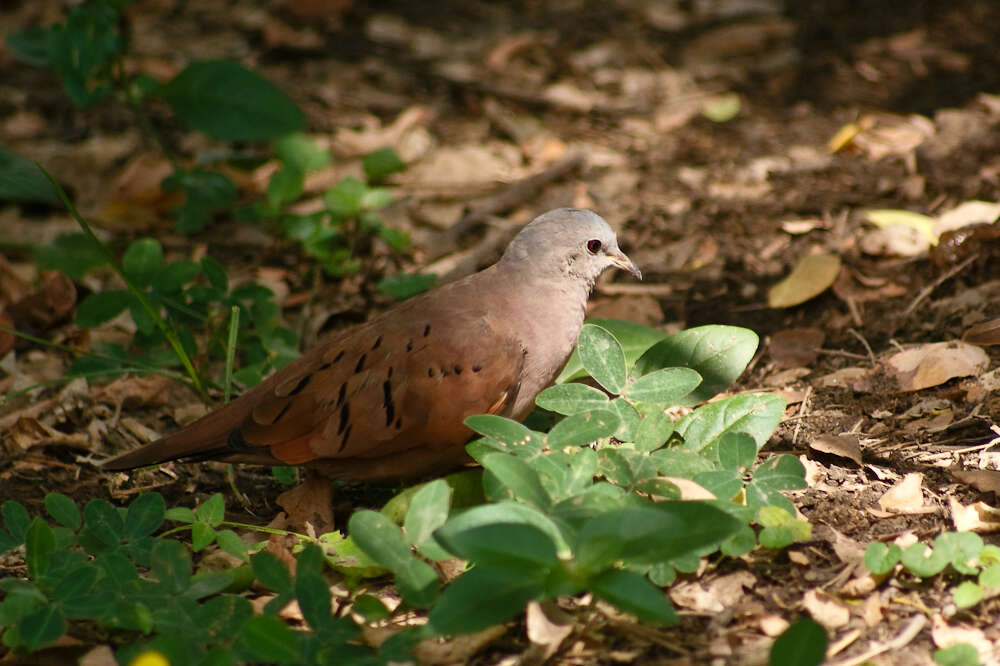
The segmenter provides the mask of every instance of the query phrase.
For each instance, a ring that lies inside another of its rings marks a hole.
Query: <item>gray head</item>
[[[501,259],[500,264],[528,264],[532,274],[553,277],[568,277],[584,281],[590,287],[601,273],[612,266],[627,270],[640,280],[642,274],[632,261],[619,249],[615,233],[604,219],[590,210],[562,208],[549,211],[537,217],[520,231],[510,244]]]

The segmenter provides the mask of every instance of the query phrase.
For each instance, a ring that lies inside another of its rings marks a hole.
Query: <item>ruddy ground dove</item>
[[[103,463],[105,469],[120,470],[180,459],[208,459],[272,465],[307,465],[326,475],[361,480],[404,478],[449,470],[469,460],[464,445],[473,434],[462,422],[470,414],[492,413],[520,420],[531,411],[536,395],[553,381],[570,356],[583,322],[587,299],[597,277],[610,267],[620,267],[641,278],[639,270],[619,248],[614,231],[602,218],[589,210],[557,209],[539,216],[520,231],[497,263],[482,271],[406,301],[363,324],[331,334],[303,355],[240,397],[171,435]]]

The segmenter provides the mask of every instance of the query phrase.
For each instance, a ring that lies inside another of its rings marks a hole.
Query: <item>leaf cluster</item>
[[[970,608],[982,601],[987,593],[1000,587],[1000,547],[985,544],[980,536],[973,532],[945,532],[937,536],[931,545],[919,541],[903,548],[894,543],[873,542],[867,548],[864,555],[864,561],[868,569],[874,574],[882,576],[889,575],[898,565],[918,578],[929,578],[942,573],[947,568],[962,577],[975,577],[976,581],[964,580],[957,585],[953,594],[955,605],[960,608]]]
[[[453,485],[439,479],[406,496],[406,511],[392,501],[382,513],[361,510],[349,520],[350,537],[370,558],[393,573],[398,587],[408,605],[427,609],[431,629],[444,635],[472,632],[506,620],[522,611],[527,602],[588,591],[647,622],[672,623],[676,612],[659,587],[671,583],[677,572],[695,572],[701,558],[718,551],[735,556],[753,549],[758,537],[749,524],[757,517],[761,545],[778,547],[809,536],[809,524],[795,519],[793,506],[779,491],[804,487],[804,470],[793,456],[776,456],[755,467],[756,454],[783,415],[784,399],[768,394],[736,395],[700,406],[674,421],[667,409],[704,400],[737,378],[757,348],[757,336],[744,329],[717,326],[697,328],[670,337],[630,324],[608,320],[583,326],[577,346],[581,367],[601,388],[579,383],[562,383],[540,393],[536,403],[549,413],[534,421],[555,420],[546,433],[498,416],[472,416],[465,422],[483,437],[469,444],[468,451],[483,467],[482,491],[489,504],[452,506]],[[471,568],[443,589],[431,562],[456,557],[466,560]],[[692,480],[717,497],[709,501],[681,501],[677,482]],[[402,516],[401,527],[389,516]]]
[[[374,664],[383,662],[369,650],[354,643],[360,629],[350,617],[333,617],[329,587],[321,577],[325,557],[319,547],[310,543],[299,552],[294,578],[285,563],[265,550],[249,556],[247,545],[231,530],[222,528],[225,507],[221,495],[215,495],[194,511],[184,508],[166,509],[162,496],[154,492],[139,496],[126,508],[116,508],[101,498],[89,501],[82,510],[71,499],[53,492],[45,497],[45,509],[53,524],[38,516],[32,518],[20,503],[11,500],[0,506],[4,527],[0,532],[0,553],[23,547],[28,579],[12,578],[1,579],[0,626],[3,644],[16,652],[32,652],[51,644],[67,632],[70,621],[89,621],[110,635],[145,636],[145,640],[122,647],[115,656],[123,664],[144,653],[160,653],[172,663],[205,666],[224,666],[238,663],[319,664]],[[194,572],[191,550],[198,551],[213,542],[245,564],[223,571]],[[292,600],[297,602],[310,631],[294,631],[276,614]],[[192,549],[167,535],[152,536],[167,520],[177,521],[191,530]],[[276,595],[258,614],[248,599],[236,593],[255,583]]]

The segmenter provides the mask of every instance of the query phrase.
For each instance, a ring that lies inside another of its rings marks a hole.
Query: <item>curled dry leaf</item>
[[[1000,531],[1000,511],[983,502],[978,502],[968,505],[962,505],[956,498],[949,498],[949,508],[953,525],[957,531],[970,531],[980,533],[984,533]]]
[[[811,450],[823,453],[830,454],[853,461],[860,467],[862,464],[862,454],[859,445],[859,435],[839,435],[821,434],[808,443]]]
[[[284,492],[277,498],[276,502],[287,514],[288,522],[296,529],[304,531],[306,523],[310,524],[317,534],[325,533],[333,530],[334,526],[332,494],[332,487],[328,480],[315,474],[309,474],[303,483]]]
[[[525,620],[527,636],[532,643],[543,648],[543,661],[549,659],[555,652],[563,641],[572,633],[574,627],[573,618],[553,605],[544,606],[536,601],[530,601],[526,609],[526,616]]]
[[[919,473],[908,473],[905,477],[886,492],[878,501],[879,505],[883,511],[891,514],[910,513],[923,513],[927,512],[924,506],[922,491],[922,485],[923,475]]]
[[[805,594],[803,600],[803,606],[812,618],[824,627],[830,630],[838,629],[846,625],[850,617],[850,611],[847,606],[831,595],[820,589],[812,589]]]
[[[798,262],[789,275],[770,289],[768,293],[768,305],[773,308],[783,308],[795,306],[814,298],[832,285],[841,269],[841,261],[840,256],[832,253],[817,253],[805,256]]]
[[[678,606],[699,612],[706,612],[717,613],[737,605],[744,596],[744,589],[752,589],[756,583],[756,578],[749,572],[743,571],[719,577],[707,583],[696,581],[681,583],[670,588],[669,593],[671,600]]]
[[[977,375],[985,371],[989,364],[989,357],[983,349],[977,346],[963,342],[942,342],[922,345],[893,355],[884,361],[883,366],[885,373],[896,380],[900,391],[906,392],[915,391],[942,384],[954,378]]]

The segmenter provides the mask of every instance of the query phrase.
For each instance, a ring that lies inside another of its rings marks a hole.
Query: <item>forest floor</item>
[[[391,180],[395,202],[381,213],[384,223],[408,230],[415,244],[404,256],[375,243],[360,275],[334,282],[304,271],[295,246],[222,218],[196,237],[179,235],[145,177],[164,171],[127,110],[110,102],[82,112],[72,107],[52,73],[22,64],[0,46],[0,142],[50,168],[105,239],[118,246],[152,234],[173,258],[205,251],[223,263],[232,281],[258,278],[273,288],[307,345],[319,332],[364,320],[391,303],[371,286],[384,274],[421,268],[450,278],[490,264],[518,226],[559,205],[592,208],[618,228],[620,244],[644,273],[642,282],[611,275],[596,288],[589,315],[626,319],[673,331],[704,324],[734,324],[757,331],[761,349],[734,390],[778,390],[790,400],[785,420],[762,453],[796,453],[806,467],[809,487],[790,496],[813,527],[811,539],[778,553],[756,552],[684,579],[669,591],[683,618],[680,627],[656,629],[613,618],[578,626],[556,644],[550,664],[763,664],[776,627],[806,611],[827,628],[833,647],[829,663],[928,663],[933,650],[960,639],[976,645],[985,664],[1000,655],[1000,601],[995,597],[961,610],[951,598],[958,577],[898,577],[868,586],[860,556],[870,542],[932,538],[945,530],[976,529],[991,543],[1000,455],[989,447],[1000,405],[997,337],[968,330],[1000,315],[1000,241],[989,226],[1000,210],[1000,4],[987,0],[948,2],[792,2],[659,2],[655,0],[406,3],[156,0],[129,8],[130,66],[168,78],[190,58],[233,57],[261,72],[293,97],[306,112],[310,133],[333,151],[334,163],[310,188],[313,193],[358,170],[361,154],[389,144],[411,165]],[[169,382],[134,382],[32,391],[0,407],[0,501],[16,498],[37,514],[47,491],[124,503],[140,491],[157,489],[172,507],[230,488],[222,464],[175,465],[131,475],[102,473],[96,462],[190,418],[200,403],[191,391]],[[67,213],[47,207],[4,205],[0,207],[1,299],[38,278],[29,250],[75,228]],[[68,355],[20,340],[0,374],[0,394],[64,375]],[[237,468],[235,483],[250,500],[243,507],[231,501],[232,519],[265,524],[276,514],[281,484],[257,468]],[[522,623],[452,660],[484,664],[538,663]],[[912,211],[929,217],[936,231],[958,228],[934,248],[911,226],[875,227],[871,210]],[[13,2],[0,9],[0,24],[19,28],[54,19],[61,2]],[[335,493],[338,528],[354,508],[379,505],[395,490],[350,487]],[[34,326],[34,335],[74,344],[87,342],[69,317]],[[841,268],[827,276],[791,270],[810,255],[837,257]],[[218,146],[174,126],[167,135],[189,156]],[[268,171],[250,172],[239,185],[243,196],[260,195]],[[44,437],[14,437],[12,429],[22,417],[39,420]],[[472,209],[488,213],[461,236],[448,230]],[[76,286],[80,297],[107,278],[89,278]],[[539,187],[518,186],[535,174],[547,174]],[[770,289],[792,275],[782,292]]]

